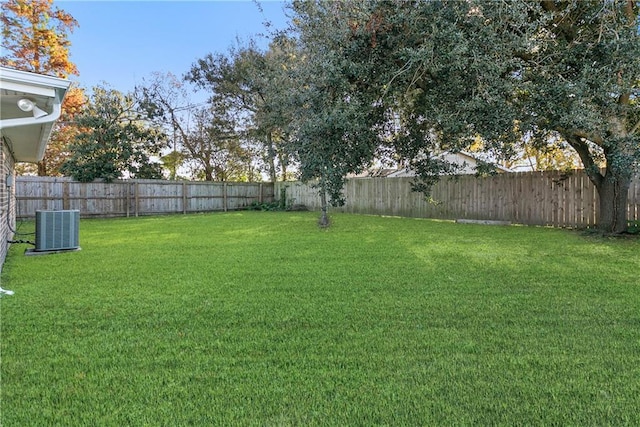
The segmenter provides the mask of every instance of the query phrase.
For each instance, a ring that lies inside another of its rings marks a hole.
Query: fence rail
[[[341,212],[447,219],[471,219],[500,220],[531,225],[545,225],[561,227],[588,227],[597,223],[598,197],[594,187],[582,169],[568,173],[555,171],[506,174],[483,178],[464,176],[443,179],[432,188],[432,201],[426,201],[422,194],[411,191],[412,178],[360,178],[348,180],[344,190],[347,205],[336,209]],[[82,217],[106,217],[235,210],[249,205],[253,202],[271,202],[279,196],[283,187],[289,203],[303,204],[312,209],[319,209],[317,190],[308,185],[298,182],[258,183],[224,183],[140,180],[82,183],[66,178],[32,177],[18,177],[15,182],[17,219],[33,218],[37,210],[79,209]],[[627,215],[630,221],[640,221],[640,176],[632,181],[628,196]]]
[[[160,214],[235,210],[249,205],[253,202],[271,202],[274,198],[274,186],[270,183],[224,183],[150,180],[126,180],[107,183],[103,182],[81,183],[68,178],[34,177],[17,177],[15,184],[17,219],[34,218],[36,210],[56,210],[79,209],[82,217],[105,217],[134,216]]]
[[[443,179],[432,188],[432,201],[425,200],[424,196],[411,190],[411,178],[363,178],[349,179],[343,191],[346,201],[345,207],[335,209],[344,212],[444,219],[476,219],[509,221],[522,224],[564,227],[588,227],[596,224],[598,213],[598,198],[596,190],[584,171],[578,170],[565,173],[560,171],[512,173],[483,178],[467,175]],[[311,209],[319,209],[319,197],[316,189],[302,183],[280,182],[274,186],[277,195],[284,186],[288,203],[304,204]],[[640,221],[640,177],[636,177],[632,182],[628,195],[627,215],[630,221]]]

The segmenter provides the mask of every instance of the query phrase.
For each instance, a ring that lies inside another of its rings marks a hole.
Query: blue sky
[[[246,41],[253,36],[265,47],[267,42],[257,35],[265,33],[264,21],[270,21],[275,29],[284,29],[287,23],[285,5],[282,1],[260,1],[263,13],[254,2],[247,0],[219,1],[93,1],[55,0],[53,5],[68,12],[80,23],[71,36],[71,59],[79,69],[80,75],[69,78],[87,90],[102,82],[107,82],[111,88],[126,92],[156,71],[171,72],[179,76],[187,72],[195,61],[210,53],[224,53],[232,46],[237,45],[237,39]]]

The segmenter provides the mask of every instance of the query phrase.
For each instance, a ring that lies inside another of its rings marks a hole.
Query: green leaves
[[[397,2],[358,0],[347,3],[295,2],[292,7],[303,59],[299,66],[301,107],[295,117],[300,122],[296,147],[304,177],[326,177],[338,187],[341,177],[370,162],[378,149],[388,144],[397,158],[411,165],[422,182],[417,186],[426,191],[440,174],[452,173],[448,164],[423,158],[444,151],[468,150],[481,138],[483,150],[496,159],[508,159],[530,141],[542,141],[543,134],[551,145],[561,136],[579,153],[584,166],[595,172],[589,176],[599,188],[603,175],[593,167],[604,154],[608,165],[616,165],[610,176],[622,182],[638,166],[640,115],[638,103],[640,72],[640,38],[638,30],[638,7],[632,2],[533,2],[453,1]],[[356,132],[346,132],[342,122],[350,121]],[[360,111],[356,116],[348,111],[352,104]],[[362,143],[348,144],[357,135]],[[625,201],[617,198],[616,205],[623,206]]]
[[[81,130],[70,148],[72,155],[62,166],[62,172],[71,175],[76,179],[83,182],[90,182],[96,179],[103,179],[108,182],[126,176],[134,178],[162,178],[162,172],[159,164],[150,158],[158,155],[166,143],[166,136],[161,129],[148,125],[132,96],[125,95],[115,90],[97,86],[94,90],[90,100],[82,113],[77,116],[76,123]]]
[[[288,72],[292,59],[289,40],[286,36],[278,36],[272,42],[268,51],[263,52],[252,43],[237,49],[230,49],[227,54],[209,54],[195,63],[184,79],[209,92],[211,105],[217,108],[224,108],[235,121],[232,126],[243,146],[255,145],[262,149],[263,155],[255,160],[263,160],[271,180],[275,182],[279,170],[285,178],[289,157],[284,142],[288,135],[286,127],[290,119],[290,111],[284,94],[289,86]]]
[[[291,147],[299,164],[300,176],[303,181],[317,180],[321,198],[328,194],[328,203],[340,206],[343,202],[341,192],[346,174],[359,172],[371,163],[378,148],[382,143],[383,134],[379,131],[385,110],[375,86],[371,86],[380,72],[379,64],[375,63],[373,54],[361,55],[363,44],[368,43],[364,30],[370,12],[369,5],[364,2],[336,3],[319,2],[298,2],[293,4],[293,10],[296,14],[300,59],[293,72],[293,87],[289,89],[293,116],[291,126],[294,137]]]

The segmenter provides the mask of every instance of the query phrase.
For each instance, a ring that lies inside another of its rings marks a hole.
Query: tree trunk
[[[278,159],[281,166],[281,177],[282,181],[287,181],[287,169],[288,163],[285,156],[281,151],[278,155]]]
[[[628,226],[627,221],[627,211],[628,191],[630,186],[631,178],[624,174],[617,176],[608,169],[606,174],[596,187],[599,195],[599,217],[597,223],[597,228],[607,233],[619,234],[625,232]]]
[[[626,231],[628,227],[627,218],[627,212],[628,192],[631,181],[630,163],[621,160],[629,159],[632,153],[621,153],[617,147],[602,143],[607,164],[604,176],[601,172],[590,152],[588,145],[581,136],[560,132],[563,136],[576,151],[580,157],[588,177],[595,186],[599,197],[598,219],[596,224],[597,228],[606,233],[618,234]]]
[[[47,166],[46,160],[41,160],[43,161],[37,162],[37,175],[40,176],[46,176],[48,175]]]
[[[272,136],[271,132],[267,132],[266,137],[267,141],[268,157],[268,161],[270,180],[275,183],[277,180],[277,174],[275,164],[275,158],[276,156],[273,144]]]
[[[327,210],[328,206],[327,201],[326,187],[324,183],[320,186],[321,209],[321,216],[319,220],[319,225],[321,228],[325,228],[329,227],[329,219],[327,214]]]
[[[205,181],[214,181],[213,170],[214,169],[210,167],[206,167],[205,170]]]

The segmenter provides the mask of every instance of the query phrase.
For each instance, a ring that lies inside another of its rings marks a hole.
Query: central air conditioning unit
[[[79,210],[61,210],[59,211],[36,211],[36,226],[35,247],[34,251],[39,252],[48,251],[79,250],[79,224],[80,214]]]

